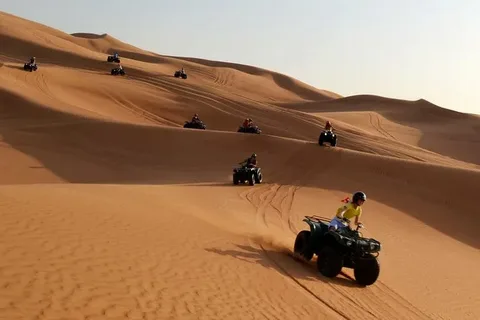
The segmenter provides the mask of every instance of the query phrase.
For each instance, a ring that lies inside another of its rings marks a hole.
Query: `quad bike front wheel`
[[[252,172],[250,172],[248,177],[249,185],[254,186],[255,184],[255,174]]]
[[[378,260],[373,255],[369,254],[365,257],[358,257],[355,262],[354,271],[354,276],[357,283],[364,286],[372,285],[378,278],[380,271],[380,266]]]
[[[255,182],[258,183],[262,183],[263,179],[262,173],[258,173],[255,178]]]

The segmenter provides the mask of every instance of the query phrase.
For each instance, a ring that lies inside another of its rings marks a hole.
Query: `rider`
[[[199,122],[200,122],[200,121],[199,117],[197,113],[196,112],[192,118],[192,122],[191,120],[192,123]]]
[[[36,57],[31,57],[30,59],[30,63],[31,65],[35,65],[36,63]]]
[[[247,118],[246,118],[243,123],[243,126],[245,129],[249,127],[251,122],[250,123],[251,119]]]
[[[182,66],[181,73],[184,74],[185,74],[185,71],[183,67]]]
[[[118,54],[116,51],[113,56],[116,60],[118,58]]]
[[[257,165],[257,157],[256,153],[253,153],[251,156],[240,163],[243,166],[250,167],[248,168],[256,167]]]
[[[333,126],[331,125],[330,121],[327,121],[325,125],[325,129],[326,131],[330,131],[333,130]]]
[[[366,194],[361,191],[356,191],[352,197],[352,201],[348,203],[337,209],[337,213],[335,217],[330,221],[329,226],[329,230],[336,230],[340,228],[345,228],[350,224],[350,220],[355,216],[355,223],[357,226],[360,225],[359,219],[362,213],[361,205],[366,201]]]

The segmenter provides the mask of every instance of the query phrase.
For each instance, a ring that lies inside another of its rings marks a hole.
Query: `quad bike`
[[[332,132],[334,131],[329,130],[325,130],[321,132],[318,142],[320,146],[323,146],[323,143],[327,142],[330,143],[331,146],[336,146],[337,142],[337,137],[335,133]]]
[[[29,72],[36,71],[37,71],[38,67],[36,63],[34,64],[33,64],[29,62],[24,64],[24,70],[27,71],[31,71]]]
[[[187,74],[183,72],[180,70],[176,71],[175,70],[174,77],[179,78],[187,79]]]
[[[236,186],[240,183],[244,184],[246,182],[253,186],[256,183],[262,183],[263,179],[262,175],[261,168],[256,167],[252,167],[242,166],[243,167],[235,168],[233,170],[233,182]]]
[[[206,125],[201,121],[193,121],[195,122],[189,121],[185,121],[185,123],[183,127],[186,128],[202,129],[204,130],[206,129]]]
[[[330,219],[314,216],[305,216],[304,220],[310,227],[310,231],[306,230],[300,231],[297,235],[294,245],[294,255],[308,261],[312,259],[314,254],[317,254],[317,269],[324,276],[332,278],[337,276],[344,267],[353,269],[356,282],[364,286],[372,285],[378,278],[380,271],[380,266],[377,258],[381,249],[381,245],[379,241],[369,238],[364,238],[358,230],[364,226],[360,225],[354,230],[347,226],[338,230],[329,230],[328,224]]]
[[[250,133],[260,134],[261,132],[261,131],[258,126],[252,126],[245,128],[244,126],[240,126],[237,132]]]
[[[120,58],[116,57],[112,55],[113,56],[108,56],[107,58],[107,62],[113,62],[120,63]]]
[[[124,76],[125,74],[125,73],[124,69],[117,68],[113,68],[111,71],[111,75],[120,75]]]

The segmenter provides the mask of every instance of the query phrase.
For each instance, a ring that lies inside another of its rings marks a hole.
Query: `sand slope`
[[[330,119],[336,122],[347,123],[382,137],[409,143],[459,160],[480,164],[480,127],[478,123],[479,117],[475,115],[466,114],[438,107],[424,100],[412,101],[393,99],[369,95],[363,95],[341,98],[336,100],[288,104],[285,106]]]
[[[472,271],[480,262],[476,198],[480,184],[478,141],[479,117],[443,110],[424,101],[409,102],[369,96],[345,97],[312,87],[284,75],[249,66],[190,58],[166,57],[131,46],[108,35],[70,34],[0,12],[0,153],[2,174],[0,178],[0,274],[0,319],[420,319],[479,319],[478,275]],[[301,217],[312,214],[332,216],[341,199],[360,188],[370,197],[365,206],[366,235],[379,239],[385,247],[380,257],[382,270],[379,282],[368,288],[357,287],[349,270],[336,279],[327,279],[316,272],[315,265],[297,262],[290,256],[296,232],[307,227]],[[265,182],[255,186],[231,186],[231,169],[254,151],[265,174]],[[315,143],[326,119],[333,119],[340,139],[338,148],[320,147]],[[110,77],[105,55],[119,51],[127,77]],[[252,117],[264,131],[261,135],[239,134],[235,132],[244,117]],[[186,130],[181,127],[196,111],[206,123],[208,131]],[[22,64],[31,54],[38,57],[39,71],[32,73],[23,71]],[[184,65],[190,75],[187,81],[172,78],[173,71]],[[449,133],[449,141],[439,140]]]

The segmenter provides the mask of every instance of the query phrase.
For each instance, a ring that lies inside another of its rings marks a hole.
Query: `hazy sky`
[[[69,33],[78,32],[107,33],[123,41],[144,49],[161,54],[188,56],[250,64],[287,74],[319,88],[333,91],[345,96],[365,93],[412,100],[423,98],[443,107],[460,111],[480,114],[480,0],[221,0],[115,0],[0,0],[0,10],[42,23]]]

